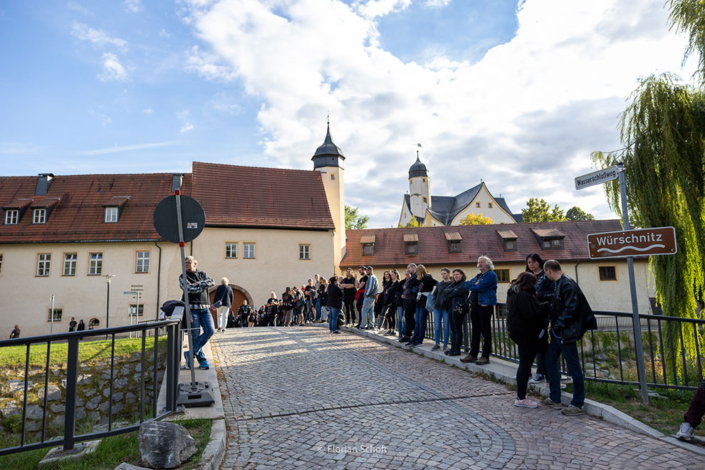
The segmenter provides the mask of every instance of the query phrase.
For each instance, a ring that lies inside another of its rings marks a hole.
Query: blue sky
[[[588,152],[618,148],[617,119],[639,76],[670,70],[688,78],[692,70],[680,68],[685,41],[669,32],[662,0],[601,0],[566,2],[562,0],[209,0],[91,2],[76,1],[6,2],[0,6],[0,159],[4,175],[152,172],[189,171],[192,160],[272,167],[311,168],[310,157],[324,137],[326,115],[330,113],[334,140],[346,153],[346,202],[371,215],[371,226],[396,225],[404,192],[408,189],[407,170],[415,158],[416,142],[422,142],[422,158],[431,172],[433,194],[454,195],[484,180],[493,194],[502,194],[516,213],[529,197],[541,197],[566,209],[576,204],[600,217],[611,217],[600,188],[574,192],[572,177],[591,171]]]

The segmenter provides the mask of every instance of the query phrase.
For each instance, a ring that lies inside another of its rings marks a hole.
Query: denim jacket
[[[497,274],[493,271],[489,269],[481,278],[477,285],[474,284],[477,279],[480,275],[479,274],[470,280],[466,282],[465,287],[470,291],[478,291],[478,301],[480,305],[492,306],[497,304],[497,298],[496,294],[498,281]]]

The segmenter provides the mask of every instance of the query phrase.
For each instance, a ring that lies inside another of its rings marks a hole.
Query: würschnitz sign
[[[671,255],[677,252],[675,229],[670,227],[653,228],[591,234],[587,236],[589,255],[590,259],[638,256]]]

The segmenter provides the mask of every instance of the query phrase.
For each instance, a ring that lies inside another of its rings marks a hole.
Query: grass
[[[140,456],[137,431],[102,439],[95,453],[87,455],[78,461],[63,463],[54,468],[61,470],[112,470],[119,465],[124,462],[140,466]],[[180,469],[190,470],[197,464],[209,440],[212,421],[204,419],[188,419],[172,421],[185,427],[196,441],[197,453]],[[40,449],[34,451],[24,452],[0,457],[0,468],[18,470],[36,470],[40,460],[48,453],[49,449]]]
[[[634,386],[585,381],[587,398],[609,405],[650,426],[668,435],[675,435],[683,421],[683,416],[688,408],[694,392],[692,391],[658,389],[657,393],[663,398],[650,397],[648,406],[642,405],[640,389]],[[696,436],[705,437],[705,429],[701,426],[696,431]],[[565,390],[572,394],[572,386],[568,385]]]

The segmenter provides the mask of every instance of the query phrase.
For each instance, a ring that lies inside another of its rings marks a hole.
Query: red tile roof
[[[202,204],[206,215],[206,226],[251,227],[267,227],[328,230],[336,228],[331,215],[320,172],[313,171],[252,167],[193,162],[193,190],[191,195]]]
[[[497,231],[507,231],[508,225],[484,225],[466,226],[375,229],[365,230],[347,230],[346,256],[341,263],[341,267],[355,267],[363,265],[392,266],[404,266],[410,263],[422,263],[426,265],[445,265],[450,267],[454,265],[475,263],[479,256],[486,255],[495,263],[524,263],[526,255],[536,252],[544,259],[569,260],[589,260],[586,236],[589,234],[622,230],[619,220],[598,220],[539,223],[517,223],[510,226],[517,237],[517,251],[504,252],[501,235]],[[544,230],[556,230],[565,235],[563,250],[543,250],[535,234],[533,229]],[[459,232],[462,236],[461,253],[449,253],[445,233]],[[414,233],[418,236],[418,255],[406,255],[404,242],[407,235]],[[375,235],[374,255],[362,256],[361,237]]]
[[[31,207],[48,207],[55,203],[46,224],[32,225],[30,210],[24,214],[17,225],[4,225],[4,212],[0,228],[0,243],[31,243],[54,242],[152,240],[162,239],[153,228],[152,217],[154,208],[160,200],[171,194],[172,173],[154,174],[62,175],[54,176],[46,196],[34,196],[38,177],[0,177],[0,207],[17,207],[17,202],[24,198],[32,200]],[[104,223],[104,205],[109,201],[113,200],[114,196],[131,196],[124,206],[118,223]],[[184,178],[184,191],[187,195],[190,188],[190,174]]]

